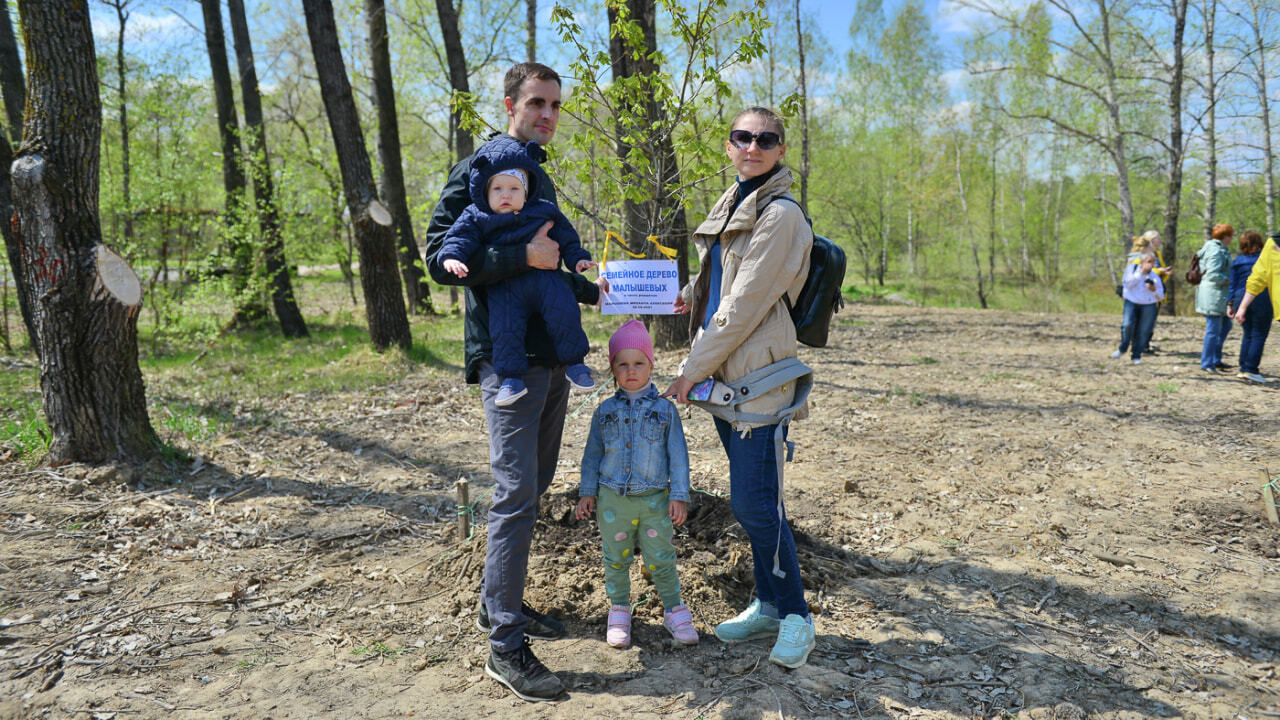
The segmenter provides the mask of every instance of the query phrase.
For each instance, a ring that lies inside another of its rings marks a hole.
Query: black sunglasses
[[[759,149],[767,151],[775,148],[782,142],[779,134],[769,131],[754,134],[740,129],[731,131],[728,139],[734,146],[746,150],[754,141]]]

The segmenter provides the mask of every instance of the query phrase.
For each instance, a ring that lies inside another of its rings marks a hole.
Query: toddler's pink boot
[[[606,638],[609,645],[616,648],[625,648],[631,645],[631,613],[629,605],[612,605],[609,612],[608,617]]]

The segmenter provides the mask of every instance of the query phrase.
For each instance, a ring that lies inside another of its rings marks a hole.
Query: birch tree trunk
[[[398,121],[389,47],[389,41],[384,0],[365,0],[365,9],[374,93],[374,102],[378,115],[378,138],[377,147],[381,169],[379,187],[394,220],[400,269],[410,310],[414,313],[430,314],[433,310],[429,283],[422,258],[414,234],[406,196]]]
[[[1172,266],[1177,260],[1178,225],[1183,178],[1184,145],[1182,119],[1184,108],[1183,96],[1184,40],[1188,0],[1170,0],[1169,6],[1174,24],[1172,39],[1173,45],[1170,60],[1169,95],[1167,101],[1170,121],[1169,138],[1166,148],[1166,152],[1169,169],[1166,193],[1165,223],[1163,236],[1164,260]],[[1166,288],[1167,306],[1171,315],[1177,315],[1177,282],[1169,282]]]
[[[228,8],[239,72],[252,182],[259,226],[264,237],[264,256],[273,307],[284,337],[307,337],[309,333],[294,296],[281,234],[262,112],[261,100],[252,47],[243,0],[228,0]]]
[[[1216,206],[1217,196],[1216,182],[1218,161],[1217,157],[1216,112],[1218,80],[1215,69],[1216,54],[1215,35],[1217,0],[1204,0],[1204,4],[1206,76],[1205,91],[1207,104],[1206,113],[1206,198],[1203,218],[1204,236],[1206,240],[1211,237],[1212,228],[1217,214]]]
[[[21,0],[19,4],[30,76],[30,90],[22,146],[11,168],[17,239],[25,259],[26,282],[41,347],[41,394],[51,433],[49,463],[131,461],[151,456],[160,445],[148,417],[143,379],[138,366],[136,321],[142,297],[139,279],[121,258],[102,244],[98,209],[101,115],[98,74],[88,9],[83,0]]]
[[[1262,13],[1265,7],[1260,0],[1250,0],[1249,5],[1251,16],[1250,28],[1253,34],[1252,62],[1254,73],[1253,81],[1260,106],[1261,120],[1261,133],[1264,162],[1264,187],[1266,203],[1266,219],[1268,233],[1280,231],[1276,224],[1276,208],[1277,196],[1275,186],[1274,160],[1271,137],[1272,129],[1270,114],[1270,99],[1268,91],[1267,53],[1270,49],[1264,41]]]
[[[395,345],[407,350],[412,342],[398,271],[392,216],[377,198],[371,166],[339,43],[331,0],[302,0],[321,92],[334,142],[346,200],[354,228],[360,261],[360,275],[372,345],[380,351]]]

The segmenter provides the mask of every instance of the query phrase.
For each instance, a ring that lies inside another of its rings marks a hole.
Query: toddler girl
[[[664,624],[678,644],[691,645],[699,641],[689,608],[683,603],[672,541],[673,526],[686,521],[690,487],[687,447],[678,413],[672,401],[660,397],[650,381],[654,358],[652,340],[642,321],[629,319],[609,339],[610,367],[619,389],[598,408],[593,416],[583,458],[576,517],[583,520],[595,511],[602,536],[607,594],[611,603],[606,638],[609,645],[623,649],[631,644],[630,568],[637,543],[665,609]]]

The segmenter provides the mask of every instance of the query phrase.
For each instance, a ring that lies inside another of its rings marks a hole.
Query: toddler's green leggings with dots
[[[630,571],[637,543],[665,609],[672,609],[681,603],[681,591],[676,564],[676,552],[672,542],[673,528],[669,513],[669,495],[665,489],[637,495],[621,495],[608,487],[600,486],[597,507],[597,520],[602,534],[606,587],[606,592],[612,604],[630,605]]]

